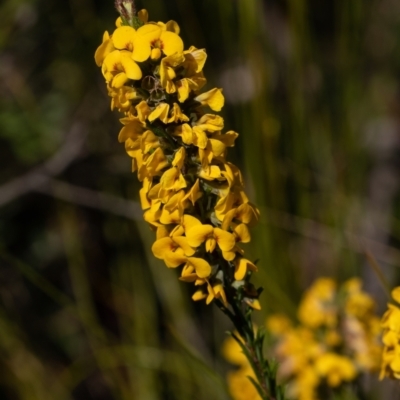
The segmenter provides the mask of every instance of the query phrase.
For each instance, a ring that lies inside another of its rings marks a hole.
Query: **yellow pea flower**
[[[134,61],[141,62],[146,61],[150,57],[151,49],[149,44],[139,36],[139,31],[137,31],[133,28],[129,26],[121,26],[115,30],[112,36],[112,41],[115,48],[121,50],[125,50],[131,53],[131,57]]]
[[[142,71],[136,63],[130,56],[129,52],[124,51],[114,50],[106,56],[102,65],[102,71],[106,81],[111,82],[111,86],[117,88],[121,88],[129,79],[136,80],[140,80],[142,76]]]
[[[187,238],[183,237],[184,236],[178,237],[165,237],[158,240],[153,244],[152,249],[154,256],[158,258],[163,260],[169,268],[175,268],[182,264],[187,263],[187,258],[193,255],[196,251],[189,244]]]
[[[215,228],[211,225],[206,224],[206,225],[201,224],[193,227],[185,233],[190,245],[194,247],[199,247],[205,241],[205,247],[207,252],[213,252],[218,244],[219,249],[224,251],[228,251],[232,249],[235,245],[235,240],[234,235],[230,233],[219,228]]]

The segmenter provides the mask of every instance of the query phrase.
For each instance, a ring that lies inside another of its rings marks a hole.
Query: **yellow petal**
[[[148,118],[149,121],[152,122],[156,119],[158,118],[165,123],[167,123],[169,110],[169,104],[165,103],[161,103],[152,111]]]
[[[137,30],[137,34],[141,41],[144,42],[150,43],[160,38],[161,33],[161,29],[158,25],[154,24],[146,24],[141,27]]]
[[[224,105],[224,97],[222,94],[222,89],[215,88],[211,90],[200,95],[196,97],[195,96],[195,100],[203,105],[208,105],[212,110],[216,111],[220,111]]]
[[[206,278],[210,276],[211,272],[211,267],[208,262],[201,258],[191,257],[186,261],[192,266],[193,266],[199,278]]]
[[[128,78],[134,80],[140,80],[142,76],[142,72],[140,68],[136,63],[136,62],[126,55],[121,57],[121,63],[123,67]]]
[[[239,258],[235,260],[235,272],[234,274],[235,280],[239,280],[237,281],[243,280],[247,272],[247,270],[256,271],[257,271],[257,267],[247,259],[240,257]]]
[[[221,250],[226,251],[232,250],[236,243],[234,235],[230,233],[219,228],[214,228],[214,235],[219,246]]]
[[[147,60],[150,57],[151,53],[151,48],[150,44],[146,41],[143,41],[141,36],[137,35],[134,40],[133,42],[132,51],[132,59],[138,62],[143,62]]]
[[[207,237],[213,233],[213,229],[215,229],[210,225],[197,225],[186,231],[186,236],[188,240],[189,245],[196,248],[207,239]]]
[[[178,247],[174,241],[169,237],[163,237],[155,242],[152,246],[152,251],[155,257],[160,259],[164,259],[166,253],[174,250]]]
[[[186,237],[180,236],[175,236],[174,238],[173,236],[173,241],[177,243],[183,251],[186,256],[193,256],[195,252],[195,249],[194,249],[189,245],[188,240]]]
[[[112,36],[112,41],[115,47],[116,48],[120,50],[126,50],[132,52],[133,48],[133,42],[136,35],[136,33],[135,29],[129,26],[121,26],[115,30]]]
[[[187,259],[184,255],[177,251],[175,252],[169,252],[165,253],[164,261],[166,264],[168,268],[175,268],[182,264],[186,263]]]
[[[394,288],[391,293],[392,297],[396,302],[400,304],[400,286],[395,288]]]
[[[239,241],[243,243],[247,243],[250,242],[251,238],[250,235],[249,230],[246,224],[239,224],[239,225],[235,227],[234,232],[235,233],[237,237],[237,241]]]
[[[215,238],[214,237],[210,237],[206,239],[205,246],[206,252],[208,252],[212,253],[215,249],[217,243]]]
[[[198,219],[193,216],[186,214],[183,217],[182,221],[182,225],[186,233],[192,228],[196,226],[200,226],[202,225],[199,219]]]
[[[185,160],[186,154],[186,152],[184,147],[181,147],[175,154],[174,158],[172,162],[172,165],[178,167],[176,168],[182,169]]]
[[[182,39],[175,33],[169,31],[165,31],[161,33],[160,39],[161,43],[162,43],[161,48],[166,55],[168,56],[172,55],[176,53],[182,53],[184,47]]]
[[[205,299],[207,296],[208,295],[201,290],[199,290],[197,291],[193,294],[192,299],[195,301],[199,301]]]
[[[112,81],[112,86],[118,89],[119,88],[120,88],[127,82],[128,78],[124,71],[114,76],[113,80]]]
[[[109,54],[113,51],[115,50],[114,46],[111,39],[110,40],[109,35],[106,31],[103,37],[103,41],[102,44],[98,47],[95,53],[95,60],[96,64],[100,67],[107,56]]]
[[[208,138],[205,132],[200,128],[196,126],[194,127],[193,128],[194,140],[194,144],[198,147],[202,149],[205,149],[207,145],[208,139]]]

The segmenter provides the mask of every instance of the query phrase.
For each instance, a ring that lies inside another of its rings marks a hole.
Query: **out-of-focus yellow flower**
[[[361,281],[355,278],[345,282],[337,291],[335,282],[327,278],[320,278],[306,291],[299,306],[298,313],[300,324],[294,327],[288,318],[280,314],[267,317],[266,326],[274,341],[273,351],[279,363],[279,375],[288,383],[288,397],[298,400],[323,400],[318,398],[318,391],[323,385],[333,388],[354,381],[362,372],[376,372],[379,368],[382,348],[379,337],[379,319],[374,313],[375,303],[369,295],[363,291]],[[385,368],[389,368],[392,363],[397,368],[395,352],[389,352],[386,359]],[[388,343],[392,343],[395,334],[388,334],[387,339]]]
[[[382,317],[381,325],[383,330],[383,341],[384,347],[382,356],[382,360],[380,378],[388,377],[396,379],[400,379],[400,307],[397,305],[400,304],[400,287],[397,287],[392,290],[392,298],[398,304],[388,304],[388,309]]]

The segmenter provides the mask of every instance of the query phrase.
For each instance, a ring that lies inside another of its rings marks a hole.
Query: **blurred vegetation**
[[[232,326],[218,310],[190,301],[190,287],[177,281],[177,275],[151,256],[153,234],[142,221],[136,206],[139,185],[130,171],[130,160],[117,142],[118,114],[110,112],[102,77],[92,58],[105,29],[111,31],[117,16],[111,0],[3,0],[0,5],[0,304],[0,398],[9,400],[118,399],[229,399],[223,377],[227,367],[219,354],[225,331]],[[399,284],[400,244],[399,170],[400,166],[400,3],[395,0],[324,0],[143,0],[139,5],[149,10],[151,21],[177,20],[185,44],[207,49],[209,56],[205,71],[210,87],[223,87],[226,98],[225,126],[241,133],[237,145],[231,152],[231,159],[243,169],[248,189],[262,213],[262,221],[253,232],[251,256],[260,260],[256,281],[265,288],[258,320],[262,324],[267,313],[281,311],[293,316],[302,292],[317,276],[331,276],[340,280],[359,275],[382,309],[387,299],[370,263],[378,265],[391,287]],[[371,399],[399,397],[399,388],[371,382]]]

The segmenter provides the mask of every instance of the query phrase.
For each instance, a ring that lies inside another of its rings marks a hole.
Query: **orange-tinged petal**
[[[201,258],[191,257],[186,261],[192,266],[193,266],[199,278],[206,278],[210,276],[212,270],[211,267],[208,262]]]
[[[213,229],[212,225],[197,225],[186,231],[186,236],[188,240],[189,245],[196,248],[200,246],[207,238],[207,237],[213,233]]]
[[[162,42],[161,48],[166,55],[168,56],[172,55],[176,53],[182,53],[183,51],[184,45],[182,40],[176,33],[168,31],[163,31],[161,34],[160,38],[161,44]]]
[[[230,233],[219,228],[214,228],[214,237],[215,237],[219,247],[222,249],[220,250],[227,251],[232,250],[236,243],[234,235]]]

